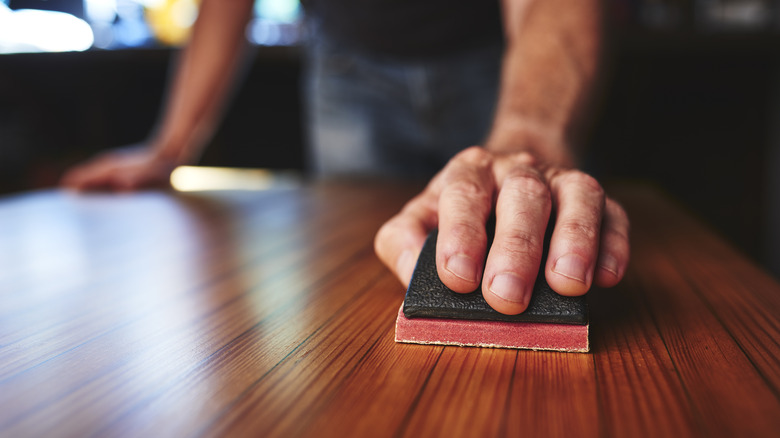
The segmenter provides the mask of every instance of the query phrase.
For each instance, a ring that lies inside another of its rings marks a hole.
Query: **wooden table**
[[[582,354],[395,344],[394,319],[405,290],[372,254],[373,233],[417,188],[390,184],[361,182],[243,193],[84,195],[45,191],[0,199],[0,437],[377,436],[664,436],[778,436],[780,424],[780,285],[654,189],[633,185],[614,189],[633,219],[633,261],[627,277],[618,288],[590,292],[592,353]]]

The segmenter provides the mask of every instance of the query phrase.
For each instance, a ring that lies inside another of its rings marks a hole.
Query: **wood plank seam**
[[[780,403],[780,391],[758,365],[754,360],[752,356],[739,340],[734,334],[719,312],[712,304],[703,292],[691,278],[683,272],[680,273],[685,279],[689,286],[705,305],[734,343],[753,367],[756,372],[764,381],[767,387],[772,391]],[[772,338],[770,334],[764,331],[767,336]],[[775,344],[779,346],[778,341],[775,339]]]
[[[511,403],[511,396],[513,386],[514,388],[514,383],[517,370],[518,357],[521,351],[515,351],[515,356],[513,366],[508,385],[506,397],[505,399],[503,412],[500,420],[501,422],[499,429],[501,436],[508,436],[508,421],[509,411]]]
[[[199,368],[213,360],[218,353],[222,352],[231,345],[247,335],[258,327],[282,313],[294,304],[295,297],[291,297],[288,301],[252,326],[237,336],[232,340],[198,363],[193,365],[191,369],[185,372],[175,381],[156,392],[151,396],[137,403],[135,408],[131,408],[123,413],[122,418],[133,413],[140,406],[142,406],[161,395],[166,391],[180,382],[185,380],[193,374],[198,372]],[[243,293],[232,298],[211,311],[203,315],[204,317],[216,313],[225,307],[238,300],[242,299],[245,295],[253,293],[250,287],[248,290]],[[365,256],[372,249],[365,247],[350,256],[349,261],[352,262]],[[317,281],[324,282],[328,281],[332,277],[338,273],[334,271],[330,271]],[[298,347],[296,347],[274,366],[274,368],[283,362],[289,355],[294,353]],[[300,344],[302,345],[310,337],[317,333],[315,331]],[[374,281],[381,276],[378,274]],[[370,288],[370,284],[364,287]],[[347,302],[344,306],[350,305]],[[323,325],[327,325],[327,321]]]
[[[416,407],[419,403],[439,361],[441,358],[445,348],[455,348],[453,347],[440,347],[441,349],[436,360],[430,369],[428,375],[419,389],[414,399],[410,405],[404,417],[398,427],[395,434],[392,436],[395,438],[401,438],[405,433]]]
[[[387,328],[379,333],[370,346],[353,365],[351,368],[339,382],[333,384],[334,388],[327,394],[320,394],[313,403],[312,415],[304,421],[299,422],[298,432],[292,435],[305,436],[303,432],[309,427],[314,420],[315,412],[322,412],[324,407],[328,405],[334,398],[338,390],[348,379],[354,375],[356,370],[364,363],[369,354],[373,352],[382,338],[386,336],[388,332],[393,330],[393,324],[391,320],[390,322],[386,324]]]
[[[686,375],[681,368],[680,361],[685,361],[686,355],[695,351],[689,348],[678,350],[685,346],[681,343],[676,350],[671,347],[663,333],[674,334],[674,327],[666,327],[665,331],[661,332],[664,344],[671,357],[680,382],[684,389],[689,406],[698,424],[699,430],[715,432],[713,421],[723,419],[717,414],[722,409],[722,405],[716,402],[708,405],[702,398],[696,399],[691,392],[690,385],[708,385],[702,381],[704,377],[699,368],[693,368]],[[665,311],[651,300],[651,290],[641,296],[648,307],[655,310],[650,313],[659,331],[662,325],[658,320],[659,316],[657,312]],[[667,255],[661,259],[656,259],[656,263],[660,263],[687,283],[686,277],[680,268],[681,264],[675,264]],[[718,339],[712,338],[716,342],[712,345],[714,348],[711,354],[717,354],[725,358],[729,358],[729,353],[720,346]],[[644,243],[657,248],[655,253],[664,254],[658,237],[651,242]],[[694,292],[685,296],[677,294],[678,300],[688,298],[701,302],[701,298]],[[700,318],[708,316],[717,321],[715,315],[711,314],[699,314]],[[709,325],[708,336],[713,336],[713,326]],[[719,328],[725,333],[730,333],[722,324]],[[752,366],[754,365],[744,356],[739,356]],[[711,408],[707,415],[703,409]],[[771,396],[777,401],[774,391]],[[706,344],[703,353],[708,350]],[[760,427],[751,423],[750,425],[754,427]],[[690,361],[696,362],[692,356]]]
[[[343,310],[351,305],[352,301],[346,301],[339,309],[332,314],[321,324],[285,355],[275,364],[249,385],[229,403],[204,426],[195,436],[205,436],[220,420],[226,416],[228,411],[243,399],[269,375],[276,369],[283,364],[296,352],[305,345],[325,327],[329,325]],[[363,287],[362,292],[369,290],[383,274],[379,274]],[[240,335],[243,336],[260,326],[262,322],[260,322]],[[290,300],[288,306],[294,304]],[[277,309],[274,313],[281,311]],[[232,344],[236,340],[229,342]],[[356,296],[361,294],[357,292]],[[223,348],[228,347],[226,344]]]
[[[677,377],[677,381],[685,394],[687,405],[697,426],[697,430],[707,430],[702,412],[697,408],[693,400],[690,390],[683,377],[674,354],[670,348],[658,322],[657,317],[653,311],[649,311],[649,316],[652,321],[665,349],[667,355],[673,367]],[[649,289],[645,287],[645,293],[639,294],[646,309],[653,309],[648,297],[648,293],[653,293]]]
[[[606,420],[607,413],[604,408],[605,404],[605,400],[603,396],[602,383],[599,378],[599,367],[596,358],[596,351],[594,347],[594,350],[591,354],[591,358],[593,366],[595,386],[596,390],[596,397],[599,402],[598,417],[598,433],[599,437],[607,437],[606,425],[609,423]]]

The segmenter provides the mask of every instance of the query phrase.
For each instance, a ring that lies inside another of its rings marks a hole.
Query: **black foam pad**
[[[481,320],[516,321],[579,324],[588,324],[588,310],[585,296],[575,297],[567,297],[559,295],[550,288],[544,277],[543,266],[539,271],[531,300],[526,311],[517,315],[506,315],[493,310],[484,299],[480,289],[466,294],[456,293],[445,286],[438,276],[435,259],[437,230],[433,230],[427,238],[416,265],[404,302],[403,313],[408,318],[447,318]]]

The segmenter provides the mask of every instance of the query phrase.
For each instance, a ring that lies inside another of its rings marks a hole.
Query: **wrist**
[[[156,161],[169,164],[173,167],[181,165],[187,165],[194,164],[197,159],[197,155],[194,150],[198,149],[192,145],[192,140],[186,136],[171,134],[173,133],[163,133],[153,137],[149,143],[150,149]]]
[[[541,123],[527,118],[516,118],[502,121],[497,120],[484,145],[487,150],[497,153],[528,152],[544,162],[564,167],[573,167],[576,161],[572,152],[569,140],[564,129],[559,126]]]

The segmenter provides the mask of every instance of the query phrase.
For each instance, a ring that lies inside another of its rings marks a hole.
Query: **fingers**
[[[487,243],[485,225],[492,208],[495,185],[492,173],[492,160],[484,149],[475,147],[467,149],[459,154],[445,167],[437,184],[440,189],[438,205],[439,227],[436,254],[436,262],[439,276],[445,285],[456,292],[466,293],[476,290],[481,282]]]
[[[573,296],[585,294],[593,282],[595,268],[599,254],[602,217],[605,204],[604,191],[595,179],[581,172],[572,169],[555,173],[549,177],[552,196],[557,215],[545,269],[546,279],[551,288],[562,295]]]
[[[618,284],[624,276],[630,257],[629,231],[630,227],[628,216],[618,203],[608,198],[606,202],[602,225],[600,240],[600,249],[594,281],[599,287],[612,287]]]
[[[542,259],[545,231],[550,216],[551,204],[550,193],[541,174],[529,165],[515,163],[514,167],[508,170],[501,180],[501,187],[496,206],[496,230],[494,240],[487,260],[482,290],[484,298],[493,309],[506,314],[519,314],[527,308]]]
[[[478,288],[481,281],[487,243],[485,222],[492,208],[494,185],[488,154],[482,148],[470,148],[457,155],[429,185],[423,193],[409,202],[399,214],[392,218],[380,228],[374,240],[376,254],[396,275],[404,284],[408,284],[420,251],[429,232],[436,227],[440,228],[436,256],[438,273],[443,283],[456,292],[471,292]]]
[[[103,190],[126,191],[136,190],[145,187],[159,187],[166,186],[169,182],[169,176],[175,165],[171,163],[156,158],[153,153],[145,150],[110,152],[99,156],[84,164],[68,171],[61,180],[61,184],[65,187],[77,190]]]
[[[380,229],[375,240],[376,253],[404,284],[408,284],[421,248],[429,231],[439,226],[436,260],[438,273],[444,285],[457,292],[471,292],[481,286],[484,298],[493,309],[506,314],[522,313],[527,308],[540,267],[544,265],[544,275],[551,288],[561,295],[573,296],[585,294],[593,284],[605,287],[615,286],[625,274],[630,254],[628,217],[620,205],[605,196],[604,190],[594,178],[577,170],[554,168],[545,169],[528,153],[496,155],[479,148],[470,148],[457,155],[434,179],[422,194],[410,201],[401,212]],[[487,243],[486,220],[494,208],[496,217],[496,229],[490,253],[485,257]],[[552,210],[557,212],[546,261],[542,261],[545,236]]]
[[[437,220],[436,209],[437,200],[429,189],[408,202],[400,213],[393,217],[380,228],[375,237],[374,242],[375,252],[383,263],[390,268],[404,285],[409,284],[419,254],[429,231],[436,227]]]
[[[61,183],[64,186],[76,190],[87,190],[101,188],[111,188],[113,178],[116,173],[116,167],[109,157],[102,156],[94,159],[82,165],[76,167],[68,171],[62,178]]]

